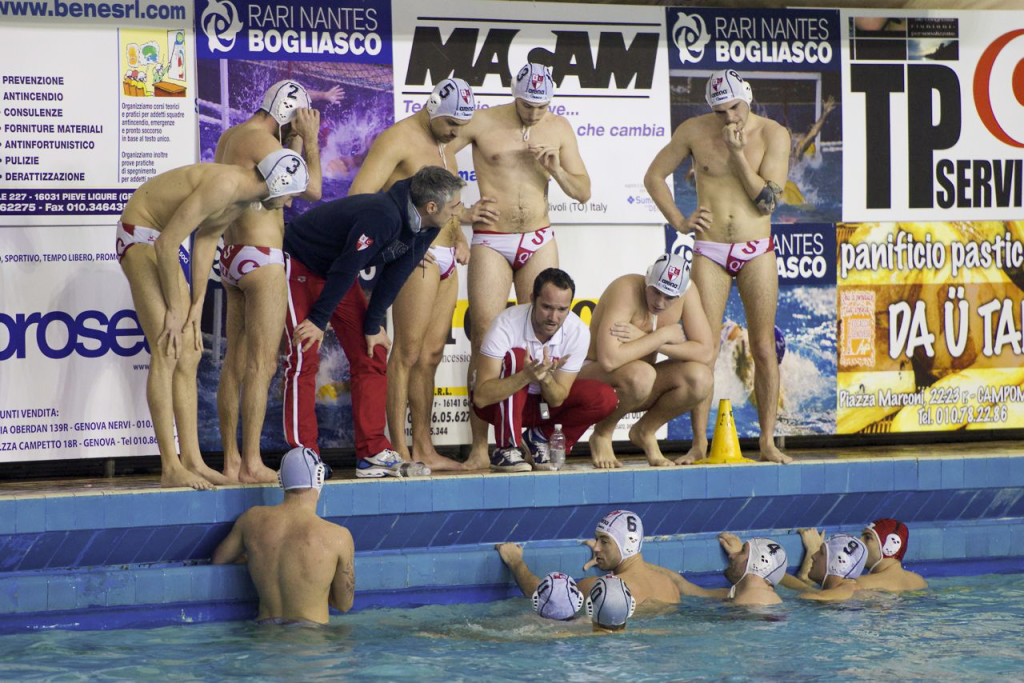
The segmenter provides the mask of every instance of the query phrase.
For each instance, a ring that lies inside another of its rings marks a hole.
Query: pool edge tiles
[[[908,564],[935,571],[968,572],[971,565],[1018,568],[1024,555],[1024,455],[997,453],[986,455],[810,459],[787,466],[767,464],[665,468],[629,467],[612,471],[583,470],[554,473],[462,475],[403,480],[327,482],[318,509],[324,516],[351,529],[357,545],[357,605],[393,606],[452,600],[452,592],[480,601],[506,595],[512,582],[493,549],[495,542],[510,540],[526,543],[528,564],[538,573],[557,569],[577,575],[589,552],[578,541],[592,535],[595,523],[612,508],[631,508],[644,518],[648,559],[695,573],[717,574],[724,561],[714,536],[720,531],[774,534],[793,553],[800,552],[795,527],[808,526],[855,533],[869,520],[886,515],[903,518],[912,528]],[[150,616],[152,625],[238,618],[252,609],[254,594],[243,567],[211,567],[205,562],[236,516],[253,504],[277,504],[284,494],[274,486],[224,487],[215,491],[164,490],[64,492],[0,497],[0,632],[23,630],[31,624],[64,628],[76,621],[100,628],[90,614],[110,613],[112,626],[127,623],[120,613],[133,605]]]

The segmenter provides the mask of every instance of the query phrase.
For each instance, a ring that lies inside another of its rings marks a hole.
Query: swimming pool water
[[[839,605],[821,605],[792,600],[793,592],[780,590],[786,602],[774,608],[743,609],[690,597],[666,614],[633,617],[626,633],[591,637],[586,619],[570,623],[544,621],[529,612],[528,600],[520,598],[496,603],[362,611],[332,618],[331,626],[323,630],[230,623],[102,632],[54,631],[0,637],[0,675],[3,679],[68,680],[126,679],[219,680],[238,676],[258,680],[418,680],[423,681],[530,680],[571,681],[758,680],[877,679],[975,680],[1018,679],[1024,675],[1024,574],[934,578],[928,591],[911,595],[882,595]]]

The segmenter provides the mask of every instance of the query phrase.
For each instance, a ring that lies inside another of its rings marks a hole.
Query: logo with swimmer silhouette
[[[185,33],[184,29],[164,30],[148,30],[141,29],[121,31],[122,48],[121,53],[122,92],[126,97],[186,97],[187,81],[187,63]]]
[[[200,20],[200,26],[207,37],[209,52],[230,52],[234,47],[237,34],[243,29],[243,25],[239,18],[239,13],[234,4],[227,0],[210,0],[209,4],[202,13]]]
[[[700,62],[704,56],[705,47],[711,39],[703,19],[700,15],[680,13],[672,29],[672,38],[678,50],[679,59],[683,64]]]

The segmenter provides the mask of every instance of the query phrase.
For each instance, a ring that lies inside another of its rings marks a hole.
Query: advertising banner
[[[202,161],[213,161],[218,139],[225,130],[251,117],[260,107],[267,88],[283,79],[294,79],[306,88],[321,118],[319,139],[323,202],[345,197],[375,137],[392,123],[391,10],[388,0],[336,0],[332,2],[292,2],[284,4],[263,0],[199,0],[196,7],[198,34],[199,135]],[[321,448],[349,447],[354,444],[347,360],[333,333],[327,333],[321,351],[322,360],[317,379],[319,442]],[[205,349],[199,371],[200,443],[203,450],[222,450],[217,408],[217,391],[226,340],[221,325],[224,306],[223,291],[211,282],[204,319]],[[281,368],[271,387],[261,441],[264,450],[287,449],[282,429]],[[285,222],[314,206],[298,198],[285,213]],[[374,272],[363,272],[363,284],[370,286]]]
[[[429,6],[415,0],[395,0],[395,116],[402,119],[421,108],[435,83],[451,75],[465,79],[474,90],[478,108],[510,103],[512,79],[529,60],[551,66],[556,91],[548,111],[566,118],[572,128],[591,179],[592,198],[584,205],[567,197],[554,181],[550,184],[549,207],[552,224],[581,223],[660,222],[659,213],[643,187],[643,177],[651,160],[669,139],[666,51],[664,47],[664,10],[655,8],[549,3],[459,1]],[[475,180],[470,154],[458,157],[464,177]],[[467,203],[479,196],[466,193]]]
[[[772,224],[779,280],[775,326],[776,354],[780,376],[780,391],[775,434],[779,436],[796,435],[833,434],[835,429],[836,346],[835,313],[836,282],[835,261],[835,229],[833,223]],[[755,439],[760,433],[756,401],[754,397],[754,364],[747,328],[745,305],[737,287],[732,287],[727,301],[721,333],[721,347],[714,371],[715,386],[707,437],[711,438],[717,416],[719,399],[730,399],[738,436]],[[689,415],[683,415],[670,422],[668,434],[670,439],[689,440],[694,434]],[[664,231],[667,250],[676,250],[679,238],[678,232],[666,226]]]
[[[752,86],[752,112],[784,125],[790,132],[792,142],[788,179],[783,191],[782,204],[773,214],[773,222],[834,222],[840,219],[843,176],[841,159],[844,142],[841,135],[840,50],[839,13],[831,10],[743,10],[700,8],[667,8],[666,26],[668,31],[671,102],[671,125],[674,131],[684,120],[711,112],[705,99],[705,85],[711,71],[733,69]],[[696,190],[688,161],[676,171],[674,186],[676,202],[686,216],[696,209]]]
[[[140,2],[0,2],[0,99],[2,103],[0,183],[0,461],[108,457],[157,453],[145,395],[149,352],[114,252],[116,219],[133,190],[152,175],[195,161],[195,84],[191,3]]]
[[[1024,217],[1024,158],[1024,112],[1020,81],[1020,64],[1024,54],[1024,14],[1017,12],[936,10],[911,14],[899,11],[843,11],[843,139],[848,152],[844,159],[843,221],[1003,220]]]
[[[1021,330],[1024,295],[1024,221],[842,224],[838,231],[838,293],[839,359],[837,433],[931,431],[1020,427],[1024,422],[1024,335]]]

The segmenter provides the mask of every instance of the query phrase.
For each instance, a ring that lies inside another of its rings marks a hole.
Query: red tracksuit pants
[[[561,424],[566,440],[567,453],[589,427],[610,415],[617,408],[618,400],[612,386],[596,380],[576,379],[563,403],[559,407],[550,406],[550,420],[541,420],[539,407],[541,395],[528,393],[528,387],[523,388],[509,397],[497,403],[481,408],[473,407],[477,416],[494,426],[496,443],[499,448],[521,445],[521,436],[524,428],[538,427],[546,438],[550,438],[556,424]],[[506,354],[502,362],[501,377],[511,376],[523,368],[526,357],[526,349],[516,348]]]
[[[392,447],[385,435],[387,382],[386,371],[386,351],[381,345],[376,346],[372,358],[367,356],[363,325],[367,301],[358,281],[353,284],[331,316],[330,325],[337,336],[350,365],[351,392],[356,456],[362,459]],[[308,447],[318,451],[318,426],[315,413],[316,377],[320,361],[319,346],[315,345],[304,352],[292,343],[294,330],[307,316],[325,284],[324,279],[312,273],[298,260],[292,259],[288,295],[288,311],[286,317],[285,342],[288,357],[285,365],[284,414],[284,429],[286,441],[293,447]]]

